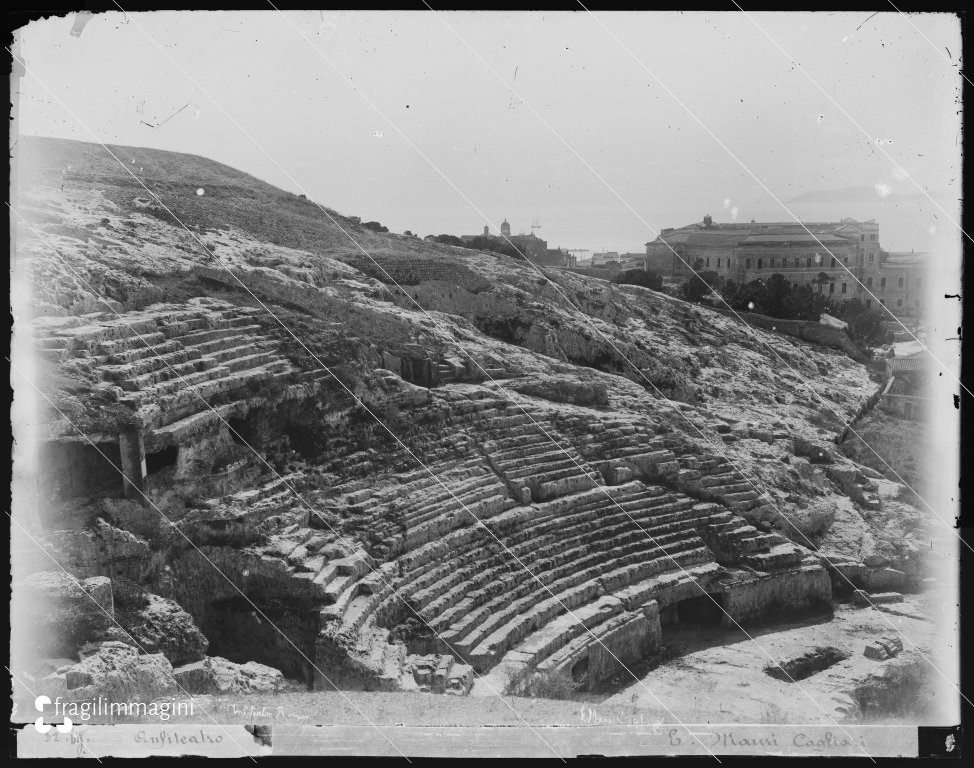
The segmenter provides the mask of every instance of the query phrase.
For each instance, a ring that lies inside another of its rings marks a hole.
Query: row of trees
[[[774,273],[766,280],[758,279],[741,285],[720,276],[715,271],[704,271],[694,275],[681,286],[681,295],[688,300],[699,301],[721,307],[728,306],[737,311],[748,311],[777,318],[818,321],[823,313],[832,315],[848,323],[848,332],[854,340],[875,344],[883,343],[889,340],[889,333],[883,329],[884,313],[867,307],[858,299],[831,302],[823,287],[833,280],[824,272],[818,274],[814,282],[817,286],[817,291],[808,285],[792,285],[782,274]]]

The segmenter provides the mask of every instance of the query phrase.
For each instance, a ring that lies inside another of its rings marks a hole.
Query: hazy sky
[[[69,34],[74,17],[35,22],[23,30],[20,49],[30,73],[22,80],[22,133],[152,147],[208,156],[352,215],[378,220],[399,232],[472,234],[507,217],[515,232],[527,231],[536,217],[550,246],[638,251],[659,227],[682,226],[710,213],[716,220],[793,219],[741,166],[742,162],[783,202],[805,191],[858,187],[877,189],[874,205],[787,206],[804,220],[876,215],[885,247],[926,249],[947,224],[943,213],[927,202],[879,194],[917,192],[908,176],[925,188],[960,195],[959,23],[946,14],[788,13],[636,13],[376,13],[268,12],[111,13],[94,16],[78,38]],[[88,128],[84,128],[44,89],[46,85]],[[143,124],[160,122],[188,103],[188,107],[157,129]],[[789,59],[790,55],[825,92],[825,96]],[[688,110],[727,147],[701,127]]]

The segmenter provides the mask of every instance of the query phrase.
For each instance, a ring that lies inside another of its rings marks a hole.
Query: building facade
[[[867,306],[874,309],[877,301],[898,317],[909,318],[919,318],[925,314],[927,285],[932,255],[922,252],[883,252],[883,258],[872,268],[868,270],[864,280],[866,289],[862,299]]]
[[[861,222],[847,217],[838,222],[786,223],[751,222],[747,223],[717,223],[708,215],[700,222],[677,229],[663,229],[657,239],[646,244],[646,268],[672,280],[687,280],[694,272],[711,271],[740,285],[778,273],[795,286],[806,285],[834,300],[858,299],[871,308],[879,301],[896,314],[919,313],[924,303],[920,293],[925,255],[886,253],[879,244],[879,225],[873,220]]]

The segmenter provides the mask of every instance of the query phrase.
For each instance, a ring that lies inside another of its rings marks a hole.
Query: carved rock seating
[[[494,469],[505,481],[517,500],[523,503],[545,500],[593,487],[603,480],[547,418],[536,412],[528,415],[515,405],[492,412],[486,425],[477,431],[476,436]]]
[[[611,489],[618,506],[597,489],[528,508],[515,508],[486,523],[510,550],[506,552],[490,534],[478,527],[467,527],[401,558],[405,572],[398,588],[443,637],[443,652],[451,651],[480,671],[492,665],[506,649],[558,615],[592,601],[604,590],[616,590],[661,571],[713,560],[713,555],[695,531],[705,525],[716,505],[701,505],[693,500],[636,483]],[[526,566],[537,578],[525,573]]]
[[[94,365],[106,383],[114,388],[119,403],[135,409],[146,431],[147,451],[175,443],[220,421],[204,402],[219,394],[224,400],[237,394],[247,386],[295,371],[276,351],[276,343],[262,336],[260,326],[253,321],[260,309],[234,306],[211,298],[195,298],[184,304],[154,304],[143,310],[124,314],[121,318],[104,313],[80,318],[81,324],[61,328],[39,342],[42,349],[61,349],[61,355],[87,359]],[[225,418],[240,406],[232,401],[214,408]]]

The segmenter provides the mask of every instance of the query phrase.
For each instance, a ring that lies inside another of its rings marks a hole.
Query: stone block
[[[96,576],[88,578],[81,582],[83,588],[94,601],[110,616],[114,616],[114,605],[112,584],[110,578],[103,576]]]
[[[474,677],[474,670],[469,666],[462,664],[455,664],[452,669],[447,682],[446,693],[454,695],[467,695],[473,685]]]
[[[867,567],[862,570],[860,576],[863,588],[871,592],[897,591],[903,589],[906,584],[906,573],[892,568],[875,568]]]

